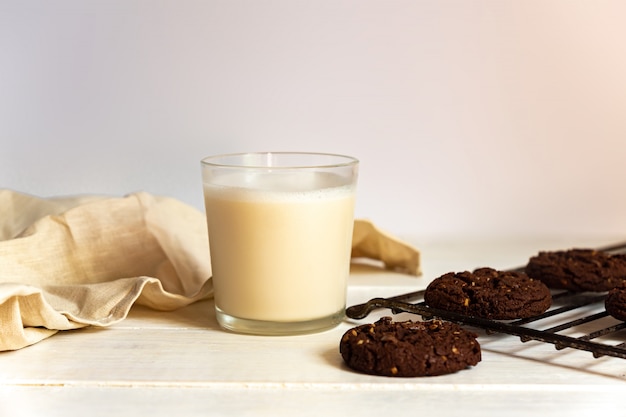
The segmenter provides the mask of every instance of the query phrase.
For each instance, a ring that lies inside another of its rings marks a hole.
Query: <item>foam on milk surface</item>
[[[354,185],[347,184],[345,179],[335,174],[320,172],[300,172],[296,171],[286,175],[275,175],[271,172],[263,173],[238,173],[222,175],[214,180],[210,186],[213,192],[218,192],[228,198],[250,199],[287,200],[322,198],[330,198],[343,196],[347,193],[353,192]]]

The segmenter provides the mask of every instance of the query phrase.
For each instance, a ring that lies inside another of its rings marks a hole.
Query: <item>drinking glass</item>
[[[336,326],[344,317],[354,215],[355,195],[359,161],[353,157],[334,154],[291,152],[266,152],[220,155],[204,158],[201,163],[208,231],[216,316],[221,327],[235,332],[270,335],[284,335],[316,332]]]

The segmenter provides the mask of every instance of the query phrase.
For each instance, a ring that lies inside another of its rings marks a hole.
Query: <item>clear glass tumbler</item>
[[[336,326],[344,317],[354,215],[355,195],[359,161],[353,157],[331,154],[282,152],[219,155],[204,158],[201,162],[217,320],[222,327],[235,332],[270,335],[284,335],[316,332]]]

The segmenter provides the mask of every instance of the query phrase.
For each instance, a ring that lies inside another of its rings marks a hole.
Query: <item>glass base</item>
[[[306,321],[286,322],[267,321],[238,318],[225,313],[217,307],[215,307],[217,320],[221,327],[227,330],[239,333],[272,336],[280,336],[306,334],[319,332],[336,327],[345,318],[345,313],[343,309],[329,316]]]

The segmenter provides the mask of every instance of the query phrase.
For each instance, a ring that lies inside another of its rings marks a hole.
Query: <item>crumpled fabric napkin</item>
[[[206,220],[204,213],[175,199],[138,192],[122,197],[88,196],[41,198],[10,190],[0,190],[0,351],[19,349],[36,343],[60,331],[92,326],[107,326],[124,320],[133,304],[143,305],[158,310],[173,310],[212,296],[212,286]],[[415,248],[382,232],[367,220],[355,220],[352,256],[371,258],[382,262],[385,267],[413,275],[420,275],[420,254]]]

